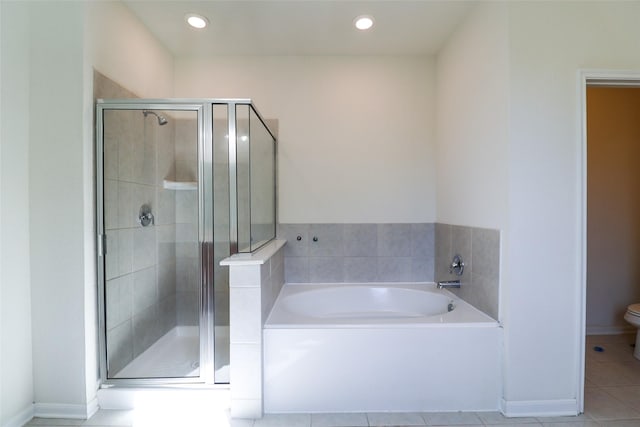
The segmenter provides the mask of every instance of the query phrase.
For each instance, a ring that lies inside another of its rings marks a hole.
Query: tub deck
[[[377,328],[402,326],[407,327],[453,327],[457,326],[472,327],[494,327],[498,325],[497,321],[445,289],[438,290],[434,283],[379,283],[371,284],[355,283],[353,284],[288,284],[284,285],[272,310],[264,325],[264,329],[313,328]],[[379,289],[389,288],[416,291],[437,296],[444,296],[449,301],[453,303],[455,308],[453,311],[431,316],[392,316],[382,313],[378,316],[372,313],[368,315],[336,317],[318,317],[310,315],[305,316],[288,308],[284,302],[291,300],[300,294],[312,293],[319,296],[315,299],[315,304],[334,304],[331,300],[323,300],[325,295],[321,291],[339,291],[345,288],[358,288],[356,287]]]

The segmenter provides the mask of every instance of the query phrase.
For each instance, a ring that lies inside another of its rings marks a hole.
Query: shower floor
[[[123,368],[115,374],[114,378],[172,378],[195,377],[199,376],[199,355],[200,351],[199,330],[197,326],[176,326]],[[228,382],[229,372],[228,359],[215,373],[216,382]],[[227,327],[215,327],[216,342],[228,342],[229,331]]]

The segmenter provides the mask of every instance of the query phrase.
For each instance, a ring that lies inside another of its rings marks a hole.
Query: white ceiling
[[[177,57],[203,57],[215,55],[424,55],[435,54],[465,15],[474,1],[446,0],[389,0],[385,1],[317,0],[299,0],[277,1],[266,0],[202,1],[178,0],[123,0],[126,4],[158,39],[163,44]],[[184,15],[191,12],[206,16],[211,23],[205,30],[195,30],[185,24]],[[373,29],[366,32],[357,31],[351,21],[360,14],[374,15],[376,23]]]

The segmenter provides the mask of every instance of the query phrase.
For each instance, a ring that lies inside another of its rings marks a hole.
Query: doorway
[[[583,221],[582,260],[582,330],[581,349],[583,365],[580,374],[581,381],[579,393],[581,410],[598,419],[611,416],[635,418],[640,407],[640,399],[632,400],[628,387],[640,389],[640,362],[633,358],[634,331],[623,318],[627,305],[640,301],[640,271],[637,266],[640,259],[640,195],[638,189],[640,170],[635,165],[640,149],[640,76],[620,73],[583,72],[581,76],[582,94],[582,217]]]

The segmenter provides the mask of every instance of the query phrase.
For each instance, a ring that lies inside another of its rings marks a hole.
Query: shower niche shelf
[[[193,181],[175,181],[163,179],[163,185],[164,189],[173,190],[197,190],[197,182]]]

